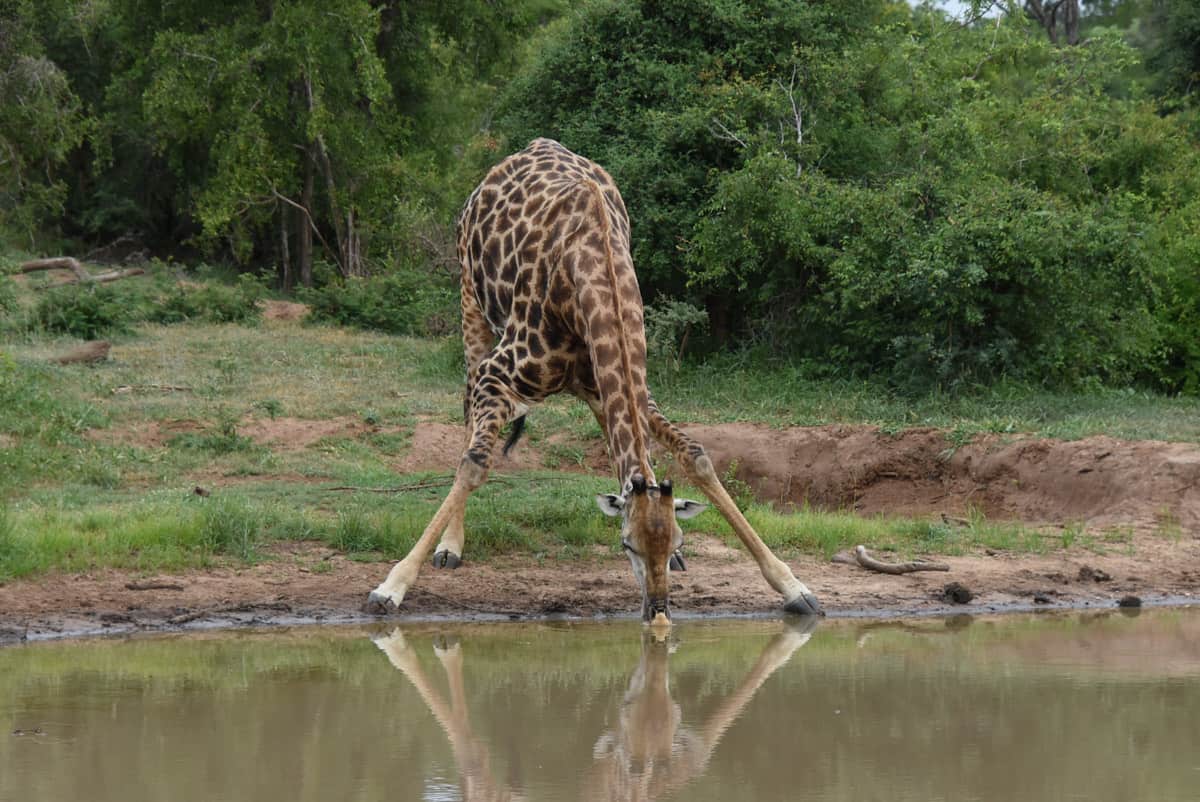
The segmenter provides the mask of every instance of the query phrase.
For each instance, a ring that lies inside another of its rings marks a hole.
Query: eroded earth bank
[[[1029,554],[982,548],[961,556],[938,557],[951,571],[888,576],[812,555],[789,556],[788,561],[834,615],[897,615],[1089,606],[1110,607],[1131,594],[1147,604],[1200,602],[1200,446],[1096,437],[1073,441],[991,436],[954,446],[941,431],[919,428],[891,435],[870,427],[835,426],[781,430],[745,424],[687,426],[709,449],[723,474],[736,461],[735,475],[761,498],[783,507],[802,504],[874,514],[938,518],[951,527],[971,515],[1023,522],[1050,542],[1044,553]],[[359,620],[365,594],[385,575],[388,564],[354,562],[320,544],[284,543],[271,546],[272,559],[257,565],[152,577],[108,570],[79,575],[53,574],[0,585],[0,642],[67,635],[231,625]],[[599,548],[594,556],[561,560],[514,556],[473,563],[469,560],[457,571],[424,570],[401,612],[402,617],[513,618],[548,616],[630,616],[639,604],[625,558]],[[688,571],[675,576],[671,597],[677,615],[772,614],[778,602],[746,554],[715,536],[690,535]],[[412,447],[397,472],[451,470],[461,439],[460,427],[424,422],[414,430]],[[305,435],[282,421],[253,435],[276,446]],[[539,444],[524,443],[502,471],[540,465]],[[602,443],[595,441],[576,470],[608,473]],[[971,602],[958,605],[944,590],[953,581],[971,590]]]

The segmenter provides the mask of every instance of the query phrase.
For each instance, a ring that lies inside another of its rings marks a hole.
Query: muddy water
[[[374,631],[322,629],[32,645],[0,650],[0,800],[462,800],[489,799],[870,800],[1195,800],[1200,798],[1200,615],[1200,609],[1147,612],[1133,619],[1118,614],[876,622],[823,622],[814,630],[766,621],[684,622],[662,643],[632,624],[426,625]]]

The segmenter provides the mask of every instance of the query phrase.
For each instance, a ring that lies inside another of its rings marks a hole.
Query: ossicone
[[[632,491],[636,494],[641,495],[647,492],[647,483],[645,477],[639,473],[632,476],[631,481]]]

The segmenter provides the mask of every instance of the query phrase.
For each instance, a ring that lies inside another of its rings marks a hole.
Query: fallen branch
[[[922,571],[950,571],[949,565],[921,560],[903,563],[891,563],[882,561],[870,556],[863,545],[857,545],[854,550],[857,563],[867,569],[886,574],[896,575]]]
[[[134,591],[163,590],[172,590],[181,591],[185,589],[182,584],[164,581],[150,580],[152,581],[132,581],[125,584],[126,589]]]
[[[53,257],[55,258],[39,259],[25,262],[20,265],[20,272],[27,274],[33,272],[49,270],[69,270],[74,276],[77,283],[106,283],[133,276],[145,274],[145,270],[141,268],[126,268],[93,275],[86,268],[83,264],[73,257]]]
[[[101,362],[107,360],[111,345],[106,341],[89,341],[62,355],[51,359],[51,361],[61,365],[78,364],[87,364]]]
[[[164,384],[139,384],[137,385],[123,385],[116,387],[111,390],[112,394],[124,394],[144,390],[156,390],[166,392],[192,392],[192,388],[187,386]]]

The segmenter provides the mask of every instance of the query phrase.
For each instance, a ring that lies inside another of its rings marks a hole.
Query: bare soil
[[[1135,595],[1148,604],[1200,604],[1200,446],[1096,437],[1076,441],[987,437],[954,448],[940,431],[920,429],[889,435],[871,427],[832,426],[781,430],[746,424],[685,427],[708,448],[722,474],[736,461],[735,476],[775,504],[851,509],[865,515],[962,516],[974,507],[994,519],[1016,520],[1048,528],[1066,526],[1127,533],[1127,542],[1098,554],[1078,546],[1043,556],[990,552],[938,559],[951,565],[950,572],[889,576],[807,555],[788,561],[833,615],[901,615],[1115,605],[1124,596]],[[134,590],[126,584],[148,578],[118,571],[47,575],[0,586],[0,642],[66,635],[209,626],[359,620],[365,595],[386,575],[389,564],[354,562],[320,544],[291,543],[274,546],[274,559],[252,567],[225,568],[161,577],[183,589]],[[426,569],[404,603],[403,617],[514,618],[549,616],[629,616],[640,606],[627,561],[604,551],[589,558],[538,562],[527,556],[466,563],[456,571]],[[746,554],[711,536],[691,537],[687,572],[675,576],[672,600],[677,615],[774,614],[780,602]],[[348,418],[328,421],[280,420],[247,425],[239,431],[274,449],[296,449],[328,436],[358,436],[368,428]],[[463,439],[462,427],[422,422],[413,429],[411,448],[394,466],[398,472],[453,470]],[[522,444],[499,470],[544,467],[550,440]],[[152,446],[195,423],[110,432],[105,436]],[[602,444],[588,442],[581,463],[559,468],[608,473]],[[945,586],[953,581],[967,587],[974,598],[965,606],[946,599]]]

